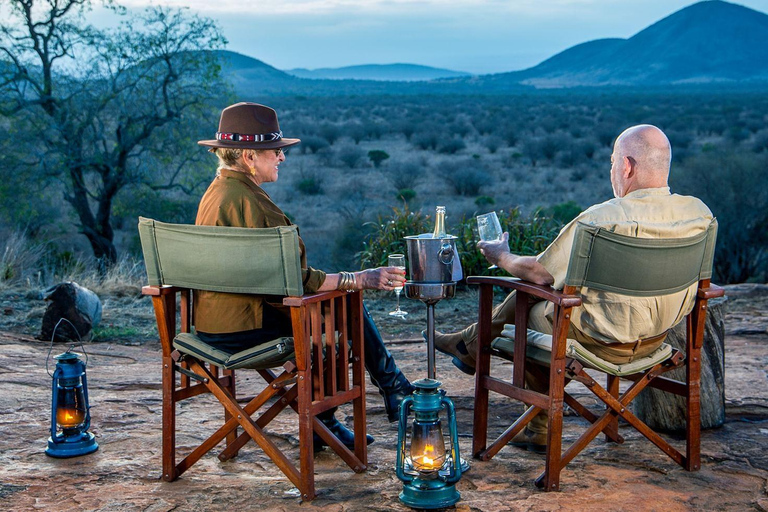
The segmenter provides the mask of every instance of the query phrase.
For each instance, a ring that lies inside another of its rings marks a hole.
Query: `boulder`
[[[49,302],[43,317],[41,332],[38,339],[57,342],[76,341],[80,339],[89,339],[92,329],[98,325],[101,319],[102,307],[99,297],[92,291],[73,282],[65,282],[52,286],[43,292],[43,298]]]
[[[725,362],[724,358],[725,336],[724,322],[726,298],[717,298],[708,302],[702,354],[700,405],[702,429],[722,426],[725,420]],[[685,398],[651,388],[646,388],[633,402],[633,409],[637,416],[655,430],[674,432],[685,431]],[[666,340],[669,344],[685,353],[686,343],[686,326],[684,321],[672,329]],[[685,371],[681,368],[667,373],[664,377],[685,381]]]

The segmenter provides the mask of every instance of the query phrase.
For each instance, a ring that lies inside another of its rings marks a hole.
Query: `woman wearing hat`
[[[300,139],[283,138],[275,111],[269,107],[252,103],[238,103],[223,110],[215,140],[198,141],[200,145],[210,147],[219,159],[217,175],[201,199],[195,224],[239,227],[262,228],[292,224],[289,219],[260,186],[278,180],[279,166],[286,159],[282,148],[298,144]],[[246,349],[282,336],[291,335],[291,321],[285,311],[258,296],[200,291],[195,294],[195,324],[198,336],[208,344],[231,353]],[[365,365],[372,381],[384,398],[384,405],[390,422],[396,421],[399,403],[414,390],[385,346],[369,312],[364,306]],[[338,289],[372,289],[391,290],[405,282],[405,271],[392,267],[383,267],[356,272],[327,273],[307,266],[304,242],[299,239],[304,291],[308,293]],[[347,447],[354,448],[353,434],[334,417],[335,409],[317,416]],[[325,444],[319,436],[315,436],[315,449],[321,449]],[[368,435],[369,445],[374,439]]]

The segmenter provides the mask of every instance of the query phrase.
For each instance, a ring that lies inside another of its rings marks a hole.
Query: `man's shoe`
[[[348,429],[340,422],[334,416],[329,419],[323,419],[321,420],[324,424],[345,446],[351,450],[354,450],[354,433]],[[321,451],[324,447],[328,445],[319,435],[313,432],[313,449],[315,454]],[[366,443],[369,445],[374,442],[374,438],[366,433]]]
[[[537,433],[532,431],[526,426],[523,431],[514,436],[510,442],[511,445],[529,450],[541,454],[547,453],[546,452],[547,433]]]
[[[435,332],[435,348],[442,353],[452,357],[453,364],[461,371],[472,376],[475,374],[475,359],[466,346],[460,333],[445,334],[438,331]],[[426,331],[422,331],[422,336],[427,340],[427,335]]]

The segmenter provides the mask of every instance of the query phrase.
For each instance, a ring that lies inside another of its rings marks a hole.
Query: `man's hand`
[[[500,240],[490,241],[482,241],[477,244],[480,251],[490,263],[494,264],[510,273],[511,274],[524,280],[543,285],[550,285],[554,283],[554,279],[544,266],[540,264],[534,256],[518,256],[511,253],[508,244],[509,235],[506,231],[502,236]]]
[[[482,255],[487,259],[489,263],[502,267],[501,260],[506,254],[510,254],[510,251],[508,242],[509,236],[508,232],[504,232],[499,240],[487,241],[481,241],[476,244]]]

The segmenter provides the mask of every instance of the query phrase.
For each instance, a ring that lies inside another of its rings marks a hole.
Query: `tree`
[[[374,165],[374,167],[378,168],[384,160],[390,158],[389,154],[382,150],[370,150],[368,153],[368,157]]]
[[[54,178],[61,182],[64,198],[76,214],[80,231],[88,238],[95,257],[105,265],[117,259],[111,220],[113,201],[124,187],[147,186],[155,190],[192,190],[197,183],[184,170],[200,153],[192,140],[202,115],[210,125],[207,103],[221,95],[220,67],[215,52],[200,51],[222,47],[225,41],[212,20],[192,15],[186,10],[151,7],[136,16],[128,16],[119,7],[111,6],[123,22],[115,29],[99,29],[84,22],[83,13],[90,8],[91,0],[8,0],[0,27],[0,116],[10,121],[17,135],[16,155],[23,155],[18,165],[35,170],[38,181]]]

